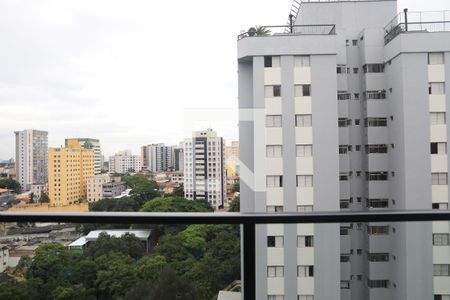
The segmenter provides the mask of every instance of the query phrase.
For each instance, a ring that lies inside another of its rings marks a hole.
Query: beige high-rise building
[[[48,186],[50,202],[51,206],[63,206],[79,202],[82,199],[86,199],[87,183],[87,178],[94,175],[94,149],[83,149],[77,140],[68,140],[66,147],[48,149]]]
[[[225,162],[227,174],[228,177],[234,177],[238,175],[239,175],[239,157],[240,153],[239,148],[239,141],[232,141],[230,146],[226,146],[225,149]]]
[[[231,141],[231,145],[225,147],[225,160],[233,156],[238,159],[239,159],[240,154],[239,149],[239,141]]]

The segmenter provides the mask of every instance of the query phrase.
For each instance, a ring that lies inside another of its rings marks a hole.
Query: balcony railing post
[[[255,252],[256,247],[255,244],[255,223],[244,223],[243,226],[243,260],[242,264],[243,270],[243,284],[242,288],[243,292],[243,299],[248,300],[256,300],[256,295],[255,268],[256,266],[255,261],[256,257]]]

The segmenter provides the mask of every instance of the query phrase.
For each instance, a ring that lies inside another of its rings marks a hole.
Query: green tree
[[[138,211],[140,208],[140,203],[133,197],[123,197],[119,199],[105,198],[91,204],[90,205],[90,211],[116,211],[129,212]]]
[[[183,184],[180,184],[179,186],[174,189],[173,193],[167,196],[183,197],[184,197],[184,188]]]
[[[240,196],[236,196],[232,201],[229,208],[229,212],[240,212]]]
[[[2,188],[12,190],[16,193],[20,193],[22,189],[21,188],[20,183],[13,179],[9,178],[1,178],[0,181],[0,188]]]
[[[109,254],[98,258],[94,261],[103,260],[102,264],[105,268],[97,271],[97,278],[95,283],[100,299],[126,299],[125,296],[128,290],[134,286],[137,279],[137,275],[134,267],[132,258],[115,252]],[[106,258],[107,264],[105,265],[104,263]]]
[[[212,211],[212,209],[206,201],[188,200],[184,198],[180,197],[158,197],[144,204],[140,211],[143,212],[205,212]]]
[[[10,281],[0,284],[0,299],[17,300],[25,300],[46,299],[40,295],[38,291],[38,286],[42,285],[42,280],[37,278],[33,278],[35,279],[30,279],[22,282]]]
[[[132,190],[130,193],[132,198],[136,200],[140,207],[146,202],[156,197],[160,196],[159,189],[157,183],[146,178],[142,176],[123,176],[121,180],[127,183],[127,184]]]
[[[19,274],[25,275],[25,274],[32,264],[32,258],[28,256],[22,256],[19,260],[19,261],[14,271],[14,274],[18,275]]]
[[[38,279],[41,283],[36,286],[37,291],[40,296],[38,299],[45,299],[58,287],[69,287],[73,271],[72,267],[75,257],[60,244],[47,244],[41,246],[36,250],[36,254],[31,265],[26,274],[26,279]]]
[[[240,181],[236,181],[233,185],[232,190],[232,192],[239,192],[240,190]]]
[[[47,193],[42,193],[38,201],[40,203],[49,203],[50,201],[49,197]]]
[[[132,234],[126,234],[119,238],[114,237],[109,235],[105,233],[101,233],[98,238],[96,242],[91,244],[86,250],[85,253],[86,256],[94,259],[100,256],[107,255],[111,253],[119,253],[122,255],[129,256],[136,259],[143,256],[146,250],[142,242],[138,239]]]

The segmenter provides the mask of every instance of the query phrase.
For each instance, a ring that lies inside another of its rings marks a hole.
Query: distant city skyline
[[[255,25],[270,25],[285,24],[292,0],[250,0],[245,2],[235,1],[223,2],[219,13],[214,3],[177,1],[152,3],[145,1],[128,2],[125,10],[122,2],[116,1],[63,2],[35,1],[18,2],[0,1],[0,34],[4,44],[0,61],[0,106],[2,114],[0,121],[0,161],[14,157],[14,131],[33,129],[48,131],[49,147],[64,146],[64,139],[72,137],[92,137],[100,140],[105,158],[122,149],[130,149],[137,155],[141,145],[152,143],[178,144],[193,131],[212,128],[227,141],[238,140],[237,79],[236,51],[235,40],[239,32]],[[398,10],[408,7],[410,11],[450,9],[448,0],[426,2],[415,0],[400,0]],[[180,29],[179,24],[183,24],[182,34],[177,34]]]

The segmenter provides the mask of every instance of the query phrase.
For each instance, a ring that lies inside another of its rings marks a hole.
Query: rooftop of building
[[[450,32],[450,10],[436,11],[423,11],[419,12],[415,11],[408,11],[406,8],[403,12],[399,13],[384,27],[385,33],[385,44],[387,44],[400,34],[407,33],[421,33],[444,32]]]
[[[110,230],[96,230],[89,232],[90,233],[84,237],[88,241],[93,241],[98,239],[100,235],[100,234],[105,233],[110,236],[113,237],[119,238],[125,235],[126,234],[132,234],[138,239],[143,240],[147,240],[150,236],[152,232],[152,230],[139,230],[119,229],[114,229]]]

